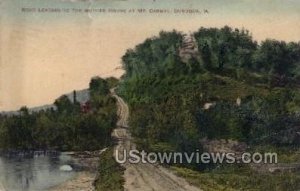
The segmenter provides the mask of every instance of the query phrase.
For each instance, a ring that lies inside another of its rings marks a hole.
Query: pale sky
[[[267,38],[289,41],[300,41],[300,0],[203,0],[200,4],[199,0],[129,0],[125,1],[99,0],[84,1],[68,0],[0,0],[0,111],[17,109],[25,105],[30,107],[53,103],[54,99],[65,93],[70,92],[75,89],[87,89],[90,78],[97,75],[104,77],[113,76],[120,77],[123,71],[114,69],[120,66],[120,59],[127,49],[133,47],[147,38],[158,34],[160,30],[170,30],[174,29],[185,32],[194,31],[201,27],[220,27],[227,25],[234,27],[248,29],[256,40],[260,41]],[[149,9],[156,8],[168,9],[181,8],[207,9],[210,13],[205,15],[191,14],[186,15],[180,14],[128,14],[94,13],[90,14],[82,13],[25,13],[20,10],[24,7],[31,8],[110,8],[122,9],[141,8]]]

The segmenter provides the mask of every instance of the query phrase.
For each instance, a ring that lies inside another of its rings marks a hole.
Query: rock
[[[205,110],[211,109],[210,108],[215,106],[217,104],[214,102],[212,103],[205,103],[203,107],[204,111]]]
[[[62,165],[60,168],[61,171],[71,171],[74,169],[69,165]]]
[[[240,106],[242,101],[240,97],[238,97],[236,101],[237,106]]]
[[[235,157],[239,159],[243,155],[241,154],[247,151],[248,146],[246,143],[233,140],[227,140],[223,139],[217,140],[209,140],[206,138],[202,139],[201,138],[200,142],[206,152],[213,153],[235,153],[236,156]]]

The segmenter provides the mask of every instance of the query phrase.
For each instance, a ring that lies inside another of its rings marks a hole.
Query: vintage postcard
[[[94,0],[0,0],[0,191],[225,191],[267,191],[300,191],[300,0]]]

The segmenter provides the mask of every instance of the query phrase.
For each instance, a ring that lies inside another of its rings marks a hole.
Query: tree
[[[73,111],[73,105],[69,98],[65,95],[62,96],[56,100],[55,100],[54,104],[57,108],[58,112],[62,113],[63,112],[67,112],[69,113]]]
[[[20,108],[19,111],[20,115],[23,116],[28,117],[29,115],[29,111],[27,107],[25,106],[24,106]]]
[[[248,31],[236,29],[234,30],[227,26],[220,29],[216,28],[200,28],[194,35],[198,44],[199,50],[205,65],[208,70],[212,66],[217,65],[219,69],[227,68],[242,67],[246,67],[251,68],[252,62],[252,55],[257,48],[257,42],[253,41],[251,36]]]
[[[211,70],[213,68],[212,61],[212,54],[211,49],[207,41],[206,42],[205,41],[201,47],[202,58],[204,62],[204,66],[207,70]]]
[[[300,48],[294,43],[288,44],[282,41],[273,40],[267,39],[269,40],[263,41],[257,53],[255,58],[256,64],[256,68],[265,72],[269,73],[270,77],[270,83],[275,86],[281,86],[285,84],[294,74],[295,68],[296,68],[296,64],[300,62],[299,53],[296,52]]]
[[[89,88],[91,95],[92,96],[96,94],[105,95],[109,94],[109,86],[107,81],[99,77],[95,77],[90,81]]]

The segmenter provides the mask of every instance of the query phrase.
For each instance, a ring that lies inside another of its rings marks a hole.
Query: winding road
[[[157,164],[143,163],[134,164],[127,162],[122,165],[126,168],[124,175],[125,180],[124,189],[126,191],[200,191],[202,190],[191,185],[185,180],[177,176],[169,170]],[[115,89],[111,89],[111,94],[116,98],[118,107],[118,113],[119,119],[117,123],[117,127],[112,134],[113,137],[118,140],[118,144],[115,148],[114,156],[117,151],[119,155],[119,158],[124,158],[122,157],[124,149],[128,151],[136,148],[136,146],[133,142],[129,130],[128,122],[129,114],[129,110],[128,106],[121,97],[120,97],[115,93]]]

